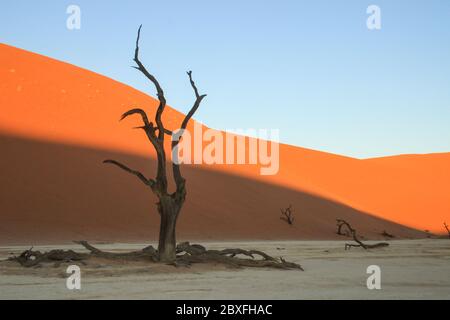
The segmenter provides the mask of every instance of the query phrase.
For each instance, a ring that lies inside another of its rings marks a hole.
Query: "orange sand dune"
[[[0,44],[0,72],[2,76],[0,102],[2,109],[0,116],[0,129],[5,135],[26,137],[71,145],[114,151],[137,156],[154,156],[145,135],[129,128],[139,124],[139,119],[131,119],[119,124],[118,119],[123,112],[134,107],[147,109],[150,116],[158,104],[153,98],[128,86],[89,71],[36,54],[5,45]],[[450,221],[450,154],[413,155],[362,160],[280,144],[280,170],[276,176],[259,176],[259,167],[250,165],[201,165],[199,169],[212,169],[211,174],[227,173],[250,181],[257,180],[267,186],[271,184],[276,188],[289,188],[298,193],[315,195],[319,198],[343,204],[373,215],[415,228],[441,232],[443,220]],[[184,116],[168,106],[163,118],[169,128],[176,129]],[[303,205],[294,198],[275,204],[279,207],[288,202],[296,203],[299,212]],[[119,185],[131,178],[113,172],[117,179],[115,183]],[[224,196],[224,206],[235,200]],[[215,188],[221,181],[211,181]],[[209,108],[206,99],[202,108]],[[196,193],[192,186],[189,193]],[[236,216],[246,212],[235,212]],[[267,196],[261,191],[260,197]],[[295,192],[290,196],[295,197]]]
[[[157,200],[150,190],[145,188],[140,181],[117,169],[101,163],[107,157],[118,158],[148,174],[156,169],[155,160],[106,150],[69,146],[0,135],[0,144],[4,153],[0,159],[2,182],[0,189],[1,210],[0,215],[0,244],[27,244],[68,242],[75,239],[85,239],[93,241],[120,242],[157,240],[160,219],[154,205]],[[188,199],[180,216],[177,231],[179,241],[190,240],[270,240],[293,239],[341,239],[336,235],[335,218],[341,218],[350,221],[361,234],[368,238],[383,238],[379,235],[385,230],[399,238],[411,238],[424,237],[423,233],[370,215],[330,200],[303,192],[238,176],[185,165],[182,171],[188,182]],[[279,219],[279,208],[291,202],[295,210],[295,223],[292,227]]]

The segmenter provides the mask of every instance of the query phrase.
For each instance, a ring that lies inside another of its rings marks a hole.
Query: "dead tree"
[[[444,223],[444,227],[446,230],[448,234],[449,240],[450,238],[450,231],[449,227],[445,221]]]
[[[293,213],[292,205],[288,205],[290,206],[285,209],[280,209],[282,215],[280,218],[280,219],[285,221],[286,222],[290,225],[293,225],[294,220]]]
[[[58,265],[75,261],[82,263],[91,258],[98,258],[123,261],[163,262],[176,266],[188,266],[195,263],[223,264],[232,267],[257,267],[304,270],[300,265],[280,258],[276,259],[263,252],[255,250],[246,250],[235,248],[220,250],[208,250],[202,246],[186,242],[176,245],[176,222],[186,198],[186,181],[181,174],[180,167],[177,159],[172,159],[171,165],[176,189],[171,194],[168,190],[167,161],[164,144],[166,134],[172,138],[171,146],[172,154],[177,155],[177,147],[185,129],[206,95],[200,95],[192,77],[192,71],[187,72],[196,99],[192,107],[182,122],[179,130],[173,132],[164,127],[162,120],[162,115],[166,105],[166,101],[163,90],[157,80],[144,66],[139,59],[139,44],[141,25],[138,30],[136,44],[134,60],[138,66],[134,67],[141,72],[152,82],[156,89],[159,102],[155,117],[156,125],[150,122],[145,111],[141,109],[133,109],[124,113],[120,120],[136,114],[142,118],[143,125],[137,128],[142,129],[155,150],[157,155],[157,167],[156,178],[152,179],[137,171],[115,160],[105,160],[104,163],[112,164],[135,176],[158,197],[157,207],[160,217],[160,228],[158,249],[149,246],[141,250],[123,253],[106,252],[94,247],[85,241],[75,241],[91,253],[77,253],[73,251],[53,250],[43,253],[30,249],[17,256],[7,259],[16,262],[25,267],[37,267],[44,263],[51,263]],[[246,256],[251,258],[241,258],[236,255]]]
[[[176,189],[171,194],[168,190],[167,167],[167,160],[164,146],[165,136],[170,136],[172,140],[171,145],[172,155],[177,155],[176,149],[189,121],[197,110],[206,95],[200,95],[192,77],[192,72],[188,70],[187,74],[196,99],[192,107],[182,122],[179,130],[173,132],[164,127],[162,120],[162,115],[166,105],[166,101],[163,90],[157,80],[144,66],[139,59],[139,44],[141,25],[138,30],[136,44],[134,60],[136,64],[135,68],[141,72],[152,82],[156,89],[159,102],[155,117],[156,125],[150,122],[145,111],[139,108],[130,110],[124,113],[120,120],[136,114],[142,118],[143,125],[138,128],[143,130],[156,152],[157,156],[157,167],[156,178],[152,179],[137,171],[115,160],[105,160],[104,163],[112,164],[135,176],[158,197],[157,209],[160,216],[160,227],[158,249],[149,246],[141,250],[123,253],[106,252],[94,247],[85,241],[75,241],[91,253],[77,253],[71,250],[53,250],[43,253],[30,249],[17,256],[7,259],[16,262],[25,267],[37,267],[44,263],[51,263],[58,265],[75,261],[82,263],[91,258],[98,258],[123,261],[163,262],[176,266],[188,266],[195,263],[202,263],[221,264],[232,267],[259,267],[283,269],[287,270],[291,269],[304,270],[299,264],[286,261],[281,257],[277,259],[257,250],[246,250],[235,248],[220,250],[208,250],[202,246],[186,242],[176,245],[176,222],[186,198],[186,181],[182,175],[178,161],[172,159],[171,165]],[[236,255],[245,256],[251,258],[241,258]]]
[[[139,43],[142,24],[138,29],[134,59],[136,64],[135,68],[145,75],[156,88],[157,95],[159,102],[155,117],[155,124],[149,120],[145,111],[141,109],[133,109],[126,112],[122,115],[121,120],[133,115],[140,115],[144,125],[138,128],[143,130],[156,152],[157,156],[157,171],[155,179],[145,177],[141,172],[131,169],[127,166],[115,160],[105,160],[104,163],[113,164],[138,178],[147,188],[148,186],[158,199],[157,207],[160,217],[160,227],[158,248],[159,260],[165,262],[170,262],[175,260],[176,252],[176,232],[175,234],[177,220],[186,197],[186,182],[181,173],[179,165],[176,161],[172,161],[172,168],[174,181],[177,189],[171,194],[168,190],[167,167],[167,160],[164,145],[165,137],[173,135],[171,145],[172,151],[176,148],[189,121],[197,110],[206,95],[200,95],[192,77],[192,71],[186,72],[195,95],[195,101],[192,107],[185,117],[181,124],[180,129],[175,133],[167,129],[162,122],[162,117],[166,104],[166,100],[164,92],[156,78],[151,74],[141,62],[139,58]]]
[[[426,229],[425,231],[424,229],[425,235],[426,233],[427,238],[431,238],[432,234],[431,234],[430,230]]]
[[[366,244],[361,241],[358,236],[356,231],[349,223],[344,220],[340,219],[337,219],[337,234],[347,236],[351,236],[353,239],[357,244],[350,244],[346,243],[345,246],[345,250],[349,249],[352,247],[361,247],[366,250],[369,249],[384,247],[389,246],[389,244],[385,242],[378,243],[374,244]],[[345,229],[345,231],[342,230]]]

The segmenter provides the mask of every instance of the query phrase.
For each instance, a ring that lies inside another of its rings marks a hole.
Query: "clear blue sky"
[[[201,92],[209,94],[196,118],[213,128],[280,128],[280,140],[287,143],[361,158],[404,153],[450,152],[450,0],[411,1],[352,0],[307,1],[229,1],[151,1],[103,1],[99,0],[23,1],[0,1],[0,41],[77,65],[100,73],[154,95],[154,90],[140,73],[130,67],[137,28],[142,22],[141,59],[159,79],[165,89],[169,104],[184,112],[192,105],[193,97],[185,72],[192,69]],[[382,30],[371,31],[366,28],[366,7],[375,3],[381,8]],[[81,7],[81,30],[70,31],[66,27],[66,9],[71,3]]]

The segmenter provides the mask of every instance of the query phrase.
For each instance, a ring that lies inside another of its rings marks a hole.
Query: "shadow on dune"
[[[156,198],[138,179],[116,168],[102,164],[103,160],[109,158],[120,160],[150,176],[155,172],[155,160],[109,151],[37,141],[9,136],[0,135],[1,155],[0,160],[1,175],[0,212],[0,243],[5,244],[25,244],[67,242],[76,239],[113,242],[126,241],[146,241],[158,239],[159,218],[155,206]],[[335,218],[350,220],[360,233],[369,238],[379,238],[383,229],[399,237],[422,237],[421,232],[372,216],[349,207],[314,195],[241,177],[193,167],[184,166],[182,170],[187,179],[188,197],[179,220],[178,231],[178,240],[220,240],[309,239],[341,239],[335,233]],[[292,227],[280,220],[280,209],[290,204],[294,207],[295,223]]]

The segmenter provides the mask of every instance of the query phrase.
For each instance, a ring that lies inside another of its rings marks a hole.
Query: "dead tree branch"
[[[180,128],[177,135],[172,137],[172,154],[178,154],[176,149],[181,139],[183,134],[187,127],[189,121],[195,113],[199,107],[203,99],[207,96],[206,94],[200,95],[194,81],[192,77],[192,71],[188,71],[187,73],[192,87],[194,91],[196,99],[192,107],[183,120]],[[177,161],[172,161],[172,167],[174,178],[177,188],[178,196],[184,199],[185,195],[185,180],[181,174],[180,167],[178,159],[174,159]]]
[[[181,253],[184,252],[184,255],[177,256],[177,261],[184,265],[189,265],[195,263],[218,263],[233,267],[263,267],[281,269],[294,269],[303,270],[303,268],[298,264],[286,261],[282,258],[277,259],[266,254],[266,253],[256,250],[247,250],[231,248],[232,249],[216,250],[209,250],[199,245],[192,245],[188,242],[184,242],[177,245],[177,252]],[[252,259],[239,258],[236,256],[241,255],[249,257]],[[255,256],[260,256],[262,259],[256,259]]]
[[[73,241],[76,243],[81,245],[89,251],[92,256],[104,258],[108,259],[129,260],[134,261],[145,260],[154,262],[158,261],[158,257],[157,250],[152,247],[154,246],[148,246],[142,250],[122,253],[116,253],[106,252],[92,246],[86,241]]]
[[[349,249],[352,247],[361,247],[366,250],[371,249],[389,246],[389,244],[385,242],[378,243],[374,244],[366,244],[361,241],[358,236],[356,231],[349,223],[344,220],[340,219],[337,219],[337,234],[341,235],[350,236],[350,235],[357,244],[350,244],[346,243],[345,246],[345,250]],[[346,232],[342,230],[344,227],[346,230]]]
[[[52,250],[43,254],[39,251],[33,251],[31,247],[30,249],[23,252],[18,256],[11,257],[6,260],[18,262],[21,266],[29,268],[38,266],[42,263],[55,263],[58,267],[61,263],[70,262],[77,262],[85,260],[88,256],[82,253],[77,253],[71,250]]]
[[[165,130],[162,121],[162,114],[165,108],[166,104],[166,100],[164,94],[164,92],[156,78],[149,72],[141,62],[139,58],[139,43],[142,25],[139,26],[136,42],[135,53],[134,60],[137,65],[136,69],[140,71],[153,83],[155,87],[157,92],[157,96],[160,102],[157,110],[155,119],[159,132],[158,136],[159,140],[164,141],[164,134]]]
[[[134,170],[133,170],[119,162],[114,160],[104,160],[103,163],[108,163],[113,164],[126,171],[138,177],[144,184],[149,186],[152,187],[155,183],[155,181],[151,179],[147,179],[141,172]]]

